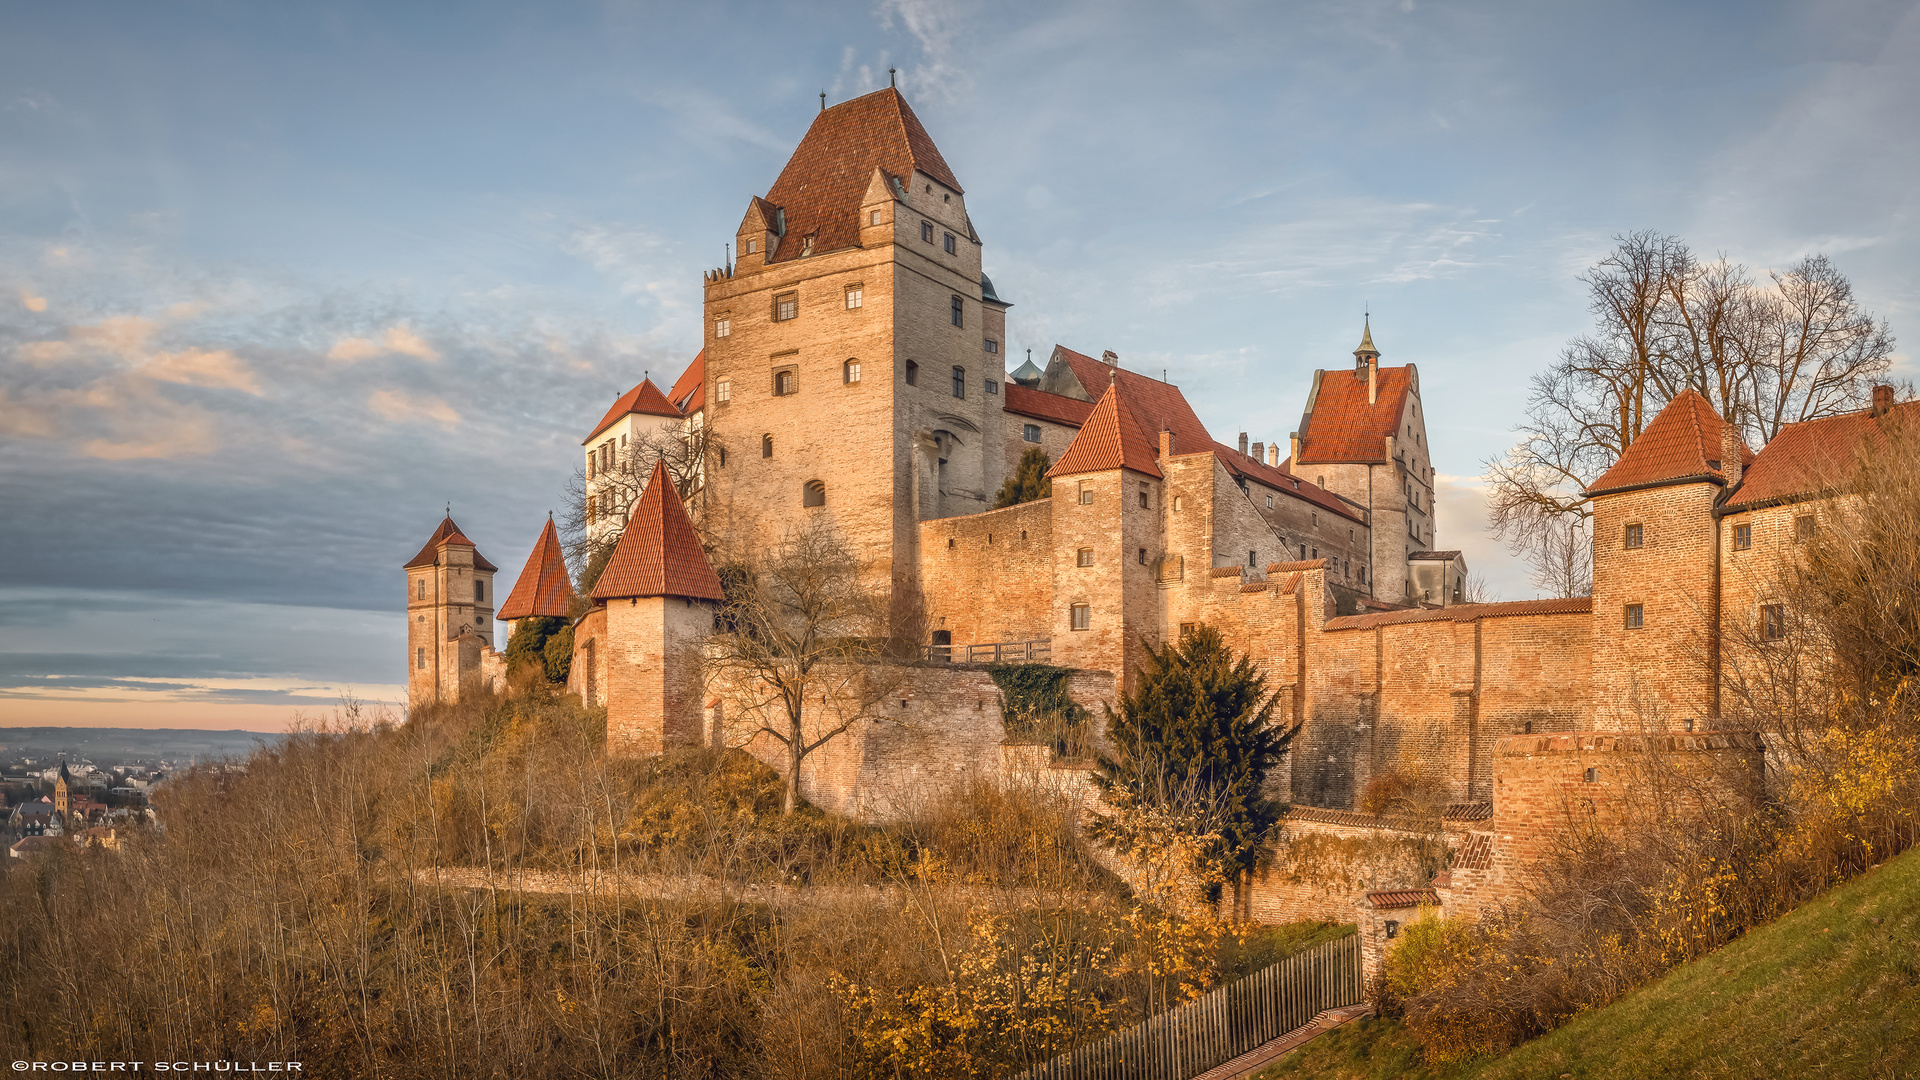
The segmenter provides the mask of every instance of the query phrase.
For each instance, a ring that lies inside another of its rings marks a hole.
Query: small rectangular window
[[[714,329],[714,334],[716,338],[724,338],[730,336],[730,318],[723,317],[715,320]]]
[[[1751,524],[1738,524],[1733,527],[1733,549],[1738,550],[1748,550],[1751,546]]]
[[[845,292],[845,306],[848,310],[861,308],[863,304],[863,286],[855,285],[847,288]]]
[[[984,351],[990,354],[997,354],[999,351],[999,343],[996,339],[988,338],[984,340]]]
[[[1625,548],[1630,549],[1637,549],[1643,546],[1644,525],[1637,523],[1625,525]]]
[[[1768,641],[1777,641],[1785,638],[1785,618],[1783,605],[1764,605],[1760,608],[1762,639]]]
[[[1585,769],[1584,774],[1584,782],[1589,783],[1593,783],[1597,781],[1597,769],[1590,767]]]
[[[952,395],[956,398],[965,399],[965,375],[964,368],[955,365],[952,369]]]
[[[1273,496],[1269,494],[1265,496],[1266,509],[1272,509],[1274,505]]]
[[[787,293],[775,296],[773,317],[775,321],[784,321],[791,320],[797,317],[797,293]]]
[[[751,239],[746,242],[745,252],[750,254],[759,252],[759,240]]]
[[[943,245],[945,252],[949,254],[956,254],[957,252],[955,235],[949,233],[944,234]]]
[[[934,234],[934,228],[930,222],[923,221],[921,228],[921,235],[923,242],[932,243]]]
[[[1183,638],[1194,632],[1199,624],[1194,622],[1184,622],[1179,624],[1179,635]]]
[[[1815,518],[1810,515],[1795,517],[1794,526],[1794,533],[1796,542],[1804,542],[1812,539],[1815,532]]]
[[[427,581],[425,577],[417,579],[416,599],[427,599]]]
[[[785,370],[774,373],[773,393],[777,396],[787,396],[793,394],[796,388],[796,372],[792,370]]]
[[[1644,627],[1644,609],[1642,604],[1631,604],[1625,606],[1625,613],[1624,624],[1627,629],[1638,629]]]
[[[859,361],[849,359],[844,366],[844,381],[849,384],[858,383],[861,378],[861,366]]]
[[[726,403],[730,401],[731,391],[730,380],[723,379],[716,382],[715,389],[715,398],[718,403]]]
[[[1091,485],[1083,482],[1079,485],[1078,492],[1078,501],[1080,505],[1091,505],[1094,500],[1094,490]]]
[[[474,583],[474,598],[477,603],[483,603],[485,600],[485,586],[483,581],[477,580]]]
[[[598,505],[596,497],[589,496],[585,502],[585,515],[588,522],[591,523],[597,521],[597,515]]]
[[[416,648],[416,664],[418,669],[425,670],[427,666],[427,650],[423,647]]]
[[[1139,548],[1137,551],[1137,560],[1139,564],[1143,566],[1147,564],[1147,548]]]
[[[992,379],[986,379],[984,382],[984,392],[989,395],[998,395],[999,385],[997,381]]]
[[[1145,509],[1150,508],[1150,489],[1147,484],[1141,483],[1138,493],[1138,503],[1139,507]]]
[[[1093,548],[1078,548],[1076,555],[1076,565],[1079,567],[1089,567],[1093,565]]]
[[[1023,440],[1030,443],[1037,443],[1041,442],[1042,434],[1040,427],[1034,424],[1025,424],[1023,427]]]
[[[869,216],[869,224],[872,226],[877,226],[882,224],[882,211],[878,210],[872,210]]]
[[[1090,608],[1088,604],[1073,604],[1070,609],[1070,628],[1075,631],[1084,631],[1090,628]]]
[[[951,298],[951,324],[956,327],[964,327],[964,299],[956,295]]]
[[[913,386],[917,385],[918,364],[912,360],[907,360],[905,364],[905,381],[907,385]]]

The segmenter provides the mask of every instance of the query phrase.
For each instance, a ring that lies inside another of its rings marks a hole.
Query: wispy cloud
[[[920,47],[921,61],[901,72],[903,85],[915,92],[946,101],[957,100],[971,86],[971,76],[961,61],[962,44],[967,28],[968,6],[949,0],[880,0],[879,23],[882,29],[890,31],[898,24]]]
[[[391,354],[402,355],[429,362],[440,360],[440,352],[404,322],[388,327],[379,337],[355,336],[343,338],[335,343],[326,354],[329,360],[353,363]]]
[[[372,392],[368,399],[368,406],[376,416],[398,423],[432,422],[449,429],[459,425],[461,415],[442,398],[430,395],[415,395],[401,390],[383,389]]]

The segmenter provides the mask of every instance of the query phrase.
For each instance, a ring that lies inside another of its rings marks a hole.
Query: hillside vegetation
[[[1257,1080],[1308,1077],[1330,1080],[1535,1080],[1569,1075],[1577,1080],[1611,1080],[1821,1077],[1830,1080],[1882,1080],[1920,1075],[1920,851],[1910,851],[1702,958],[1679,966],[1658,981],[1502,1056],[1430,1067],[1404,1025],[1389,1020],[1352,1023],[1271,1066]]]

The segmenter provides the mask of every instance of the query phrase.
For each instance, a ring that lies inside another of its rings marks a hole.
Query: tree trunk
[[[790,738],[788,744],[789,767],[786,780],[783,809],[783,815],[790,815],[796,810],[800,795],[799,789],[801,764],[804,754],[803,732],[800,723],[794,723],[791,728]]]

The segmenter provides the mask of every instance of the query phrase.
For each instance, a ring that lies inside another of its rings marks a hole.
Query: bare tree
[[[576,468],[565,488],[565,507],[558,524],[563,550],[574,571],[581,595],[585,595],[622,533],[629,512],[640,497],[656,463],[663,463],[706,550],[715,548],[708,531],[705,498],[707,469],[724,455],[723,445],[709,424],[665,423],[651,428],[638,425],[626,444],[611,452],[606,462]]]
[[[1561,595],[1582,595],[1590,580],[1586,556],[1573,557],[1567,547],[1590,512],[1583,493],[1637,439],[1649,418],[1687,388],[1699,392],[1753,443],[1765,444],[1786,424],[1857,409],[1889,366],[1894,340],[1886,325],[1860,310],[1848,282],[1824,256],[1809,256],[1785,271],[1769,273],[1770,288],[1757,284],[1745,267],[1724,258],[1702,264],[1679,238],[1645,231],[1618,237],[1615,249],[1581,279],[1588,287],[1595,330],[1570,342],[1552,367],[1534,377],[1527,413],[1512,449],[1488,463],[1490,530],[1531,563],[1537,585]]]
[[[724,569],[729,596],[703,652],[709,675],[755,727],[787,747],[784,811],[791,814],[799,802],[801,769],[806,758],[860,720],[870,718],[906,675],[902,663],[913,643],[892,641],[888,635],[888,597],[868,583],[847,543],[829,525],[818,523],[789,532],[780,545],[749,565]]]

